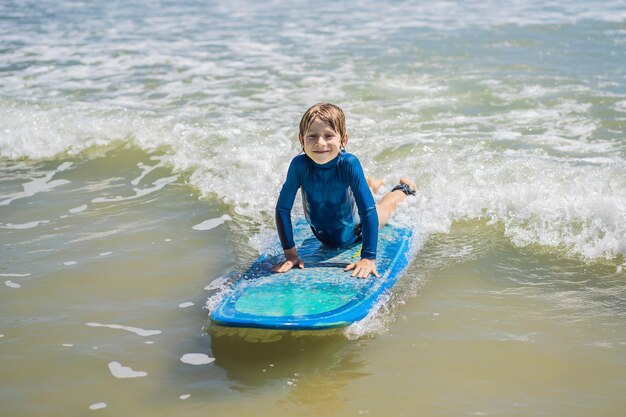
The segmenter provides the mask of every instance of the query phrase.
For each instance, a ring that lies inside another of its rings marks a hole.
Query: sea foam
[[[88,323],[84,323],[88,326],[93,327],[105,327],[113,329],[118,329],[127,331],[138,335],[143,337],[147,337],[157,335],[163,332],[159,330],[147,330],[135,327],[119,325],[117,324],[103,324],[92,322]]]
[[[212,363],[215,359],[208,356],[209,355],[198,353],[188,353],[183,355],[180,359],[180,361],[187,364],[196,365],[202,365]]]
[[[114,361],[108,364],[108,368],[113,376],[120,379],[133,378],[143,377],[147,376],[147,372],[143,371],[136,371],[129,367],[123,365],[118,362]]]

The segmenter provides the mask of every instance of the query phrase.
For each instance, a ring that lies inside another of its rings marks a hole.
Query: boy
[[[304,268],[304,262],[299,258],[294,242],[290,215],[298,188],[301,188],[305,216],[315,236],[324,244],[334,247],[344,247],[362,239],[361,260],[347,265],[344,271],[353,270],[352,277],[367,278],[370,274],[379,277],[375,264],[378,230],[386,224],[389,216],[406,196],[415,194],[415,185],[405,178],[376,205],[372,193],[381,185],[382,181],[369,181],[365,176],[359,160],[344,149],[348,141],[344,112],[338,107],[329,103],[318,103],[309,108],[302,117],[299,128],[299,138],[304,154],[298,155],[292,160],[276,206],[276,226],[286,259],[273,268],[273,272],[283,273],[294,267]]]

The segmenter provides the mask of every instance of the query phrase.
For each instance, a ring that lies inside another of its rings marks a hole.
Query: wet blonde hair
[[[299,125],[299,139],[302,145],[303,143],[305,134],[313,122],[318,119],[329,125],[335,132],[339,134],[341,138],[342,146],[344,145],[347,136],[346,127],[345,115],[342,109],[337,106],[330,103],[317,103],[309,108],[303,115]]]

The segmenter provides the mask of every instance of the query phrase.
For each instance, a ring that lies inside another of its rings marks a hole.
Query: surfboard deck
[[[271,268],[283,257],[261,255],[234,285],[210,314],[212,322],[222,326],[301,330],[325,329],[346,326],[365,317],[383,293],[393,286],[408,263],[412,233],[411,228],[386,225],[379,233],[376,265],[380,276],[361,279],[350,276],[351,272],[343,272],[346,265],[360,259],[360,243],[346,248],[331,248],[323,245],[315,238],[305,221],[298,221],[294,227],[294,237],[299,255],[305,264],[305,269],[294,269],[282,274],[272,273]]]

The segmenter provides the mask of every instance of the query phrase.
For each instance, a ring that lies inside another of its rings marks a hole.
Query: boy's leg
[[[381,201],[377,205],[377,211],[379,222],[379,229],[385,226],[391,214],[397,207],[400,202],[404,201],[406,195],[402,190],[397,190],[389,193],[385,195]],[[416,185],[407,178],[405,177],[400,179],[400,183],[408,185],[411,189],[416,190]]]

